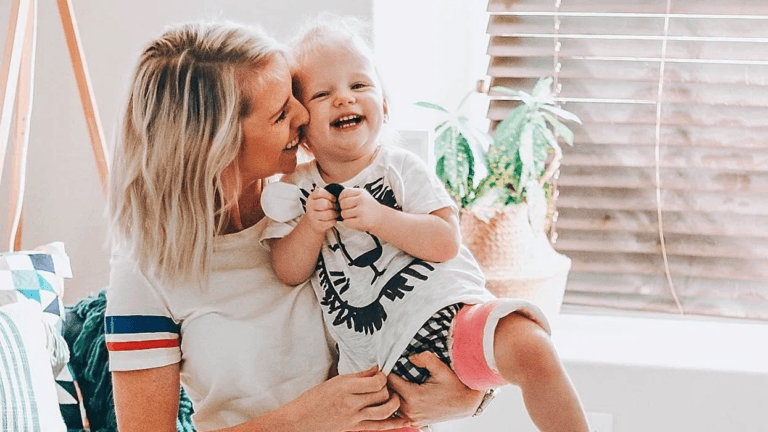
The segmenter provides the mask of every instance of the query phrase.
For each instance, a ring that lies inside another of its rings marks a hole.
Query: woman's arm
[[[283,432],[315,430],[332,431],[363,430],[382,430],[406,427],[411,423],[408,419],[390,417],[400,406],[399,397],[389,392],[386,386],[388,379],[374,368],[355,374],[337,376],[307,391],[291,402],[242,424],[219,430],[219,432],[242,432],[279,431]],[[119,432],[143,432],[148,430],[160,432],[175,432],[179,400],[179,363],[152,369],[112,373],[116,415]]]
[[[160,432],[176,432],[176,422],[179,406],[179,363],[157,368],[141,370],[112,372],[113,391],[118,431],[123,432],[138,432],[150,430]]]
[[[412,421],[415,426],[420,426],[459,418],[468,417],[474,414],[482,401],[485,392],[473,390],[462,383],[450,368],[431,352],[423,352],[410,357],[411,361],[417,366],[429,369],[430,375],[428,381],[421,385],[408,382],[392,373],[388,377],[389,387],[401,397],[401,403],[399,411]]]

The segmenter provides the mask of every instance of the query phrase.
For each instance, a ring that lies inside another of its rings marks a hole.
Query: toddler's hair
[[[350,16],[344,17],[325,12],[316,17],[305,20],[294,39],[289,44],[298,65],[302,64],[312,51],[318,47],[335,45],[340,42],[347,43],[356,48],[375,65],[375,59],[370,36],[370,24],[358,18]]]

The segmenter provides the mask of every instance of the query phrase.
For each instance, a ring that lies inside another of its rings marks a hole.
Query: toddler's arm
[[[444,207],[427,214],[410,214],[390,208],[379,203],[364,189],[356,188],[348,188],[343,190],[340,196],[340,205],[345,225],[355,229],[366,231],[391,244],[411,255],[427,261],[442,262],[452,259],[458,254],[461,241],[458,219],[453,208]]]
[[[277,239],[268,240],[272,251],[272,265],[278,278],[287,285],[296,285],[306,280],[314,272],[326,232],[335,225],[338,214],[334,209],[335,197],[322,188],[316,188],[307,199],[306,212],[297,225],[287,236]]]

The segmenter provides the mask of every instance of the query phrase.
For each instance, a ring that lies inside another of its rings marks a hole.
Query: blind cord
[[[661,250],[664,263],[665,273],[671,293],[680,314],[683,315],[684,311],[671,276],[664,235],[661,196],[660,163],[660,140],[661,116],[664,76],[667,44],[671,7],[671,0],[667,0],[667,6],[664,25],[664,37],[662,40],[662,47],[658,91],[657,97],[656,112],[655,145],[655,171],[657,214],[658,225]]]
[[[554,98],[557,102],[558,107],[561,105],[558,97],[562,87],[559,81],[559,73],[561,66],[559,59],[559,53],[561,49],[561,44],[558,37],[561,22],[558,14],[562,0],[555,0],[554,4],[553,25],[553,50],[553,86],[555,94]],[[556,243],[558,236],[556,229],[556,225],[559,214],[556,205],[552,205],[553,213],[551,219],[549,233],[550,243],[554,245]],[[551,191],[552,195],[550,199],[555,203],[559,195],[558,185],[558,181],[560,174],[559,166],[550,179],[551,185]],[[557,139],[557,131],[555,130],[555,139]]]

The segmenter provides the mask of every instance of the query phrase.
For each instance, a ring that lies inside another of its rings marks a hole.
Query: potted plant
[[[416,102],[420,106],[441,112],[445,118],[435,128],[436,173],[460,207],[463,240],[478,261],[486,276],[488,288],[498,296],[529,298],[549,315],[559,312],[571,260],[553,251],[545,233],[548,204],[554,198],[546,196],[547,183],[558,168],[562,153],[557,136],[569,145],[573,145],[573,133],[560,119],[581,123],[577,116],[558,107],[551,92],[552,78],[543,78],[536,83],[531,93],[497,86],[493,90],[514,96],[521,101],[497,127],[493,137],[471,125],[468,118],[459,113],[466,96],[455,113],[430,102]]]

